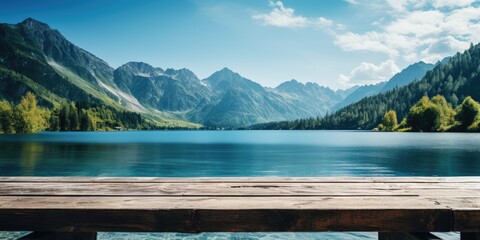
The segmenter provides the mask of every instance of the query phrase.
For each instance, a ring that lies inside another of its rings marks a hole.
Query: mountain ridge
[[[52,29],[48,24],[29,18],[17,24],[0,24],[0,66],[4,69],[0,84],[0,97],[15,101],[27,91],[33,91],[39,95],[41,104],[52,106],[63,100],[74,101],[85,101],[141,113],[160,124],[174,124],[178,121],[188,121],[207,126],[235,128],[263,122],[287,120],[315,116],[322,116],[331,111],[333,107],[356,92],[362,87],[334,91],[329,88],[310,82],[302,83],[295,80],[286,81],[273,88],[268,88],[246,78],[226,67],[213,73],[205,79],[199,79],[193,72],[186,68],[178,69],[155,67],[143,62],[128,62],[115,69],[111,67],[103,60],[70,42],[58,30]],[[21,77],[13,79],[8,71],[19,73]],[[28,62],[28,67],[23,66],[22,62]]]
[[[346,106],[359,101],[364,98],[389,91],[394,89],[398,87],[402,87],[408,85],[408,84],[421,78],[430,70],[436,65],[430,64],[421,61],[416,63],[415,63],[408,66],[404,69],[397,73],[388,80],[380,83],[360,86],[354,91],[348,95],[340,102],[334,107],[334,110],[338,110]]]
[[[251,127],[253,129],[351,129],[372,129],[378,126],[386,112],[392,110],[396,112],[397,117],[400,121],[406,117],[411,107],[419,101],[424,96],[431,98],[438,95],[443,96],[450,105],[454,108],[468,96],[476,100],[480,100],[480,43],[476,45],[471,44],[470,48],[449,58],[435,65],[433,69],[428,71],[424,77],[405,86],[397,88],[372,96],[364,98],[337,111],[322,118],[300,119],[293,121],[289,121],[264,124]]]

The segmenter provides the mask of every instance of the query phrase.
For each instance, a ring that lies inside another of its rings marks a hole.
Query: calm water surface
[[[248,176],[455,176],[480,175],[480,134],[458,133],[392,133],[337,131],[143,131],[130,132],[79,132],[53,133],[47,132],[34,135],[0,135],[0,175],[43,176],[138,176],[173,177],[225,177]]]
[[[34,135],[0,135],[0,175],[7,176],[152,176],[159,177],[225,177],[248,176],[467,176],[480,175],[480,134],[464,133],[392,133],[344,131],[136,131],[127,132],[77,132],[55,133],[46,132]],[[243,234],[204,234],[196,235],[174,234],[122,234],[104,233],[100,237],[104,239],[157,239],[161,237],[169,239],[312,239],[363,239],[374,238],[375,234],[365,233],[335,234],[330,233],[268,234],[261,233]]]

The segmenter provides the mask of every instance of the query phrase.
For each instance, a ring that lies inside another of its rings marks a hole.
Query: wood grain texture
[[[249,183],[254,182],[263,183],[267,182],[280,183],[295,183],[299,182],[328,183],[350,183],[365,182],[369,183],[373,182],[396,183],[419,183],[424,182],[429,183],[433,182],[442,183],[469,183],[480,183],[480,177],[227,177],[219,178],[215,177],[211,178],[168,178],[146,177],[16,177],[5,177],[0,177],[0,182],[143,182],[147,183],[158,182],[182,182],[186,183],[197,182],[232,182]]]
[[[480,232],[480,177],[430,178],[224,178],[128,178],[0,177],[0,230],[30,231],[91,232],[105,231],[152,232],[203,232],[220,231],[235,232],[258,231],[359,231],[404,232],[457,231]]]

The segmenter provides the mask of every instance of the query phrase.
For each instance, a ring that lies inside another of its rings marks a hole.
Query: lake
[[[469,176],[480,175],[480,134],[470,133],[390,133],[363,131],[124,131],[120,132],[45,132],[33,135],[0,135],[0,175],[7,176],[138,176],[161,177],[228,177],[251,176],[426,176]],[[299,233],[271,234],[261,233],[227,234],[219,233],[194,235],[170,233],[160,234],[136,234],[102,233],[99,239],[156,239],[160,237],[171,239],[302,239],[367,239],[376,237],[375,233]]]

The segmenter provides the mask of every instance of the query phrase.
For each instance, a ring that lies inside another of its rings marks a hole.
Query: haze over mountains
[[[459,112],[462,110],[461,104],[469,97],[474,100],[480,99],[480,44],[475,45],[471,44],[470,48],[462,53],[459,53],[436,64],[434,68],[428,72],[424,77],[405,86],[364,98],[359,101],[338,110],[321,118],[298,119],[294,121],[275,122],[253,126],[252,129],[368,129],[376,128],[382,121],[386,112],[391,110],[395,111],[398,121],[402,121],[409,113],[411,109],[421,98],[426,97],[432,98],[438,95],[445,99],[445,104]],[[478,110],[474,107],[465,107],[473,112],[468,114],[472,120],[478,120]],[[438,108],[433,107],[434,111],[439,111],[438,114],[429,112],[430,116],[439,116],[442,114]],[[421,123],[428,122],[427,118],[422,118]],[[476,127],[472,127],[472,131],[478,131]],[[462,121],[456,118],[457,123]]]
[[[337,104],[334,109],[337,110],[341,108],[356,102],[367,96],[371,96],[389,91],[399,87],[405,86],[414,81],[420,79],[425,76],[426,72],[434,68],[435,64],[429,64],[422,61],[411,65],[406,68],[400,72],[394,75],[390,80],[382,82],[376,84],[360,86],[354,91]]]
[[[335,91],[312,82],[304,84],[294,80],[287,81],[274,88],[266,88],[251,80],[247,79],[227,68],[217,71],[205,79],[200,79],[189,69],[164,69],[141,62],[129,62],[114,70],[105,62],[92,54],[76,46],[63,37],[57,30],[52,29],[46,24],[30,18],[18,24],[0,24],[0,98],[16,102],[28,91],[33,91],[39,98],[42,105],[53,106],[64,100],[73,101],[85,101],[141,113],[157,123],[165,125],[174,125],[180,122],[185,126],[196,126],[187,122],[199,123],[206,126],[235,128],[259,123],[297,119],[324,115],[328,112],[357,101],[364,97],[388,91],[408,84],[424,76],[434,65],[421,62],[412,65],[393,77],[390,81],[368,86],[356,86],[349,89]]]

